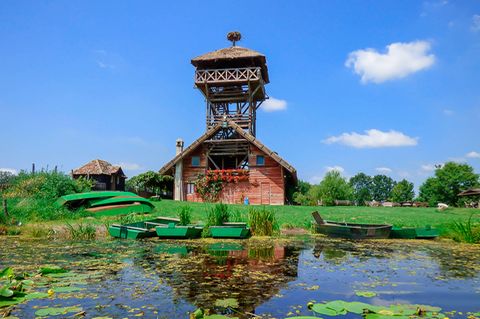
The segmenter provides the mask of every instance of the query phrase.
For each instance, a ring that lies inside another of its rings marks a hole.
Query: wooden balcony
[[[195,85],[200,86],[207,84],[211,84],[215,85],[222,84],[238,84],[247,82],[258,81],[262,80],[261,73],[261,67],[256,67],[254,68],[245,68],[223,69],[196,70],[195,75]]]

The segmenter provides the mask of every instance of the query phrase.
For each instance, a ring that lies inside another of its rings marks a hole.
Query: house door
[[[268,183],[261,183],[261,204],[264,205],[270,205],[271,193],[271,185]]]

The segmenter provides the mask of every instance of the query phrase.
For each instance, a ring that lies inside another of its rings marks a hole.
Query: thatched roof
[[[197,69],[218,69],[231,68],[254,67],[260,67],[262,70],[262,74],[265,81],[267,84],[269,82],[268,77],[268,72],[265,55],[250,49],[237,46],[234,46],[225,48],[207,53],[192,59],[191,62]]]
[[[106,161],[98,159],[95,159],[79,168],[73,170],[73,175],[110,175],[119,173],[124,176],[123,172],[120,166],[115,166]]]
[[[458,196],[471,196],[480,195],[480,188],[474,188],[470,189],[463,191],[458,194]]]
[[[241,128],[238,124],[230,120],[227,120],[228,126],[232,128],[241,136],[246,140],[258,148],[282,166],[289,172],[290,172],[296,181],[296,172],[295,168],[282,158],[275,152],[271,150],[255,137]],[[164,174],[173,168],[176,163],[182,159],[187,156],[205,141],[213,136],[222,128],[222,124],[218,123],[217,125],[213,127],[205,133],[195,141],[182,152],[176,156],[159,170],[159,174]]]

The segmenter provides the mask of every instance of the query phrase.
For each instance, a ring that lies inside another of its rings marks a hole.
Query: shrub
[[[180,221],[179,225],[183,225],[183,226],[191,224],[191,220],[192,208],[188,206],[184,206],[180,208],[179,217]]]
[[[207,225],[210,226],[220,226],[225,222],[229,222],[230,216],[230,212],[228,211],[228,207],[226,204],[220,203],[218,204],[217,204],[208,211],[207,216]]]
[[[261,208],[251,208],[249,211],[249,223],[252,234],[256,236],[271,236],[279,232],[279,226],[276,217],[275,212],[264,207]]]

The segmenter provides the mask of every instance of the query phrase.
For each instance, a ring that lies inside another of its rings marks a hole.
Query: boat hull
[[[203,228],[195,226],[176,226],[170,227],[156,227],[156,235],[160,238],[184,239],[200,238]]]
[[[392,227],[392,225],[360,224],[341,223],[329,222],[323,223],[325,224],[316,225],[315,229],[317,233],[324,234],[333,237],[337,237],[351,239],[384,239],[389,238]]]
[[[106,216],[121,215],[125,215],[133,213],[141,213],[146,214],[152,212],[153,208],[149,205],[142,203],[132,203],[134,204],[114,205],[102,206],[89,208],[85,210],[89,212],[95,213],[95,216]]]
[[[166,225],[170,224],[175,225],[180,221],[176,219],[159,217],[158,218],[121,225],[114,224],[110,226],[108,230],[110,235],[117,238],[132,239],[139,239],[152,237],[156,236],[155,228],[159,225]]]
[[[426,227],[428,228],[398,228],[394,227],[391,232],[390,237],[390,238],[407,239],[433,239],[437,238],[440,234],[438,230]]]
[[[250,234],[250,229],[246,227],[224,226],[210,226],[209,229],[212,237],[215,238],[236,238],[240,239],[247,238]]]

